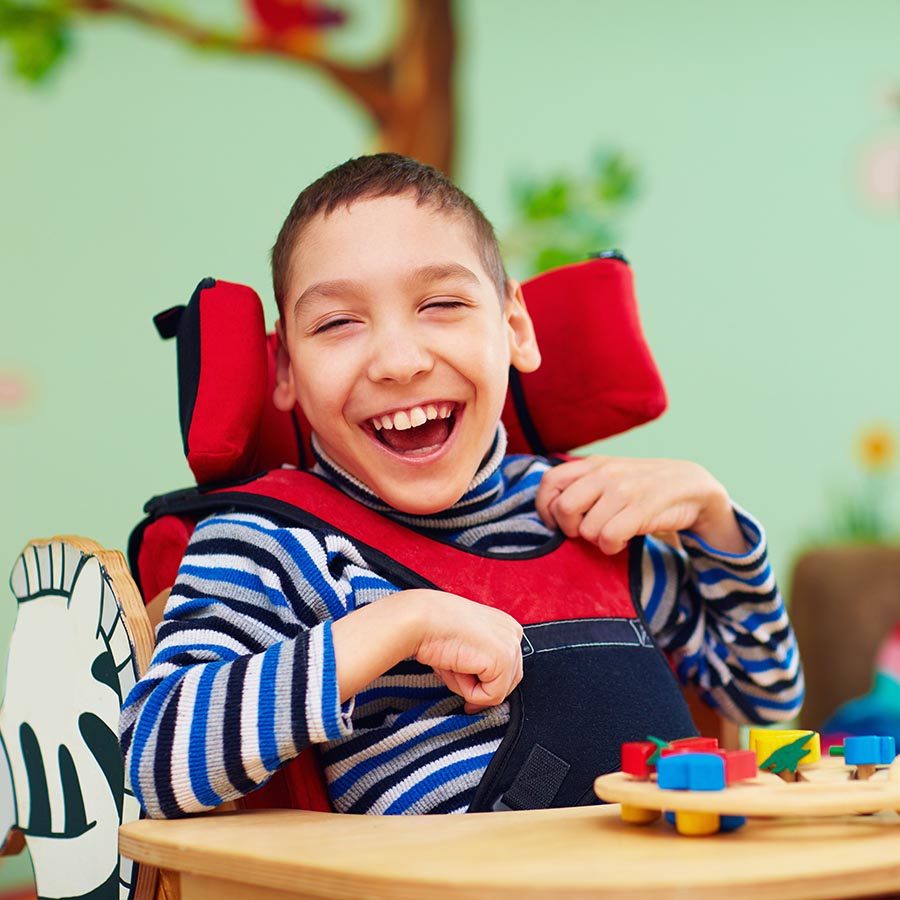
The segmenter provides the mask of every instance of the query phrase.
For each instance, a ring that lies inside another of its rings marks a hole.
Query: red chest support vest
[[[510,697],[511,718],[508,731],[480,783],[470,811],[568,806],[596,802],[592,788],[595,776],[618,769],[620,744],[654,735],[667,740],[696,734],[687,706],[667,662],[649,634],[640,604],[642,540],[636,538],[625,552],[609,557],[584,541],[556,537],[535,550],[510,555],[475,552],[423,535],[363,506],[318,477],[295,470],[275,470],[239,485],[223,489],[193,489],[160,496],[147,504],[148,517],[136,530],[130,550],[133,564],[139,561],[143,534],[170,514],[195,517],[232,510],[259,512],[293,527],[305,527],[320,533],[340,533],[352,539],[371,568],[401,589],[426,587],[445,590],[508,612],[523,625],[524,679]],[[265,788],[246,799],[248,805],[330,809],[316,764],[307,752],[277,773]]]

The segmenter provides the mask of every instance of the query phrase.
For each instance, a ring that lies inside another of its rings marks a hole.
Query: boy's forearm
[[[337,677],[341,703],[347,700],[404,659],[414,655],[421,639],[422,627],[417,591],[409,590],[387,596],[352,612],[333,622],[331,627]]]
[[[732,508],[747,549],[735,559],[728,558],[730,551],[719,552],[712,539],[702,536],[707,545],[699,544],[696,530],[681,534],[682,550],[677,550],[651,537],[644,545],[652,560],[642,585],[641,604],[650,614],[650,629],[662,649],[672,656],[680,680],[698,685],[724,717],[740,722],[767,723],[786,720],[797,714],[805,690],[795,640],[766,552],[763,528],[743,510]],[[715,578],[703,578],[704,573],[715,573]]]
[[[269,778],[275,769],[314,741],[334,738],[334,734],[325,735],[327,715],[308,701],[308,685],[313,673],[313,659],[321,660],[325,631],[320,626],[257,652],[228,660],[188,662],[174,668],[164,660],[152,665],[122,709],[120,725],[126,772],[142,806],[153,817],[177,817],[209,808],[252,791]],[[257,726],[253,733],[268,736],[267,741],[245,739],[244,719],[247,709],[254,710]],[[165,651],[173,646],[177,636],[171,635]],[[151,690],[141,690],[142,683],[154,683]],[[264,695],[270,702],[259,702]]]

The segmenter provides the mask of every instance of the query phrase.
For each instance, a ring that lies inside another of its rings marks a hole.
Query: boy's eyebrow
[[[470,283],[474,286],[479,285],[480,281],[476,274],[466,267],[458,263],[449,262],[426,265],[419,268],[410,273],[405,281],[413,287],[422,284],[454,279]]]
[[[461,264],[452,262],[425,265],[409,273],[404,280],[410,288],[439,281],[444,281],[453,279],[469,283],[475,286],[480,285],[480,280],[474,272]],[[335,279],[314,283],[305,289],[294,304],[294,316],[298,313],[302,305],[314,298],[327,298],[344,296],[361,291],[365,283],[350,279]]]

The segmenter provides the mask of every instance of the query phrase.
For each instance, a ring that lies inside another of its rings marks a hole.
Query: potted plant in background
[[[900,628],[900,539],[890,523],[887,503],[896,455],[896,438],[889,427],[875,424],[861,432],[857,447],[862,470],[858,491],[836,498],[828,528],[817,535],[795,562],[789,592],[791,613],[806,674],[807,698],[800,716],[800,727],[827,730],[848,722],[847,716],[834,718],[834,713],[851,699],[867,697],[878,706],[891,707],[900,724]],[[879,673],[888,679],[874,676],[877,658]]]

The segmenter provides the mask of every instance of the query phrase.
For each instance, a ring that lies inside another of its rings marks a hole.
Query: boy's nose
[[[372,381],[393,381],[399,383],[408,383],[418,375],[429,371],[433,368],[434,362],[432,355],[412,334],[405,332],[382,337],[371,350],[368,375]]]

